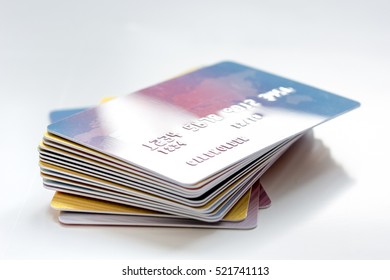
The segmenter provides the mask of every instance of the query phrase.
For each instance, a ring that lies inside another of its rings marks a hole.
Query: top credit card
[[[48,126],[48,132],[116,158],[145,171],[152,176],[158,177],[188,189],[200,188],[208,178],[217,176],[245,159],[259,157],[281,141],[303,132],[319,124],[358,107],[359,103],[350,99],[275,75],[233,62],[221,62],[166,81],[99,105]]]

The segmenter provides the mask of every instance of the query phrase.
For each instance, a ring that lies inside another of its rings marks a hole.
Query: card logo
[[[296,90],[291,87],[279,87],[277,88],[272,90],[264,93],[260,93],[258,96],[259,98],[264,99],[268,101],[272,102],[276,101],[282,97],[296,92]]]

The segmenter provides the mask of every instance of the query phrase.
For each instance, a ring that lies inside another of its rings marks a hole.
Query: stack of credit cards
[[[52,123],[48,127],[39,148],[41,174],[46,188],[56,191],[51,204],[56,209],[60,210],[59,220],[66,224],[133,225],[246,229],[256,227],[258,208],[269,206],[270,200],[259,181],[262,174],[298,139],[315,126],[360,106],[358,102],[306,85],[285,78],[232,62],[222,62],[192,72],[101,104],[93,108],[55,111],[51,115]]]

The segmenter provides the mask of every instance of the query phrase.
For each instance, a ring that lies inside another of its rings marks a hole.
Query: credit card
[[[253,155],[261,155],[278,143],[359,106],[358,102],[294,81],[232,62],[222,62],[190,73],[113,100],[82,112],[48,126],[48,132],[110,156],[165,180],[191,191],[202,189],[205,193],[219,180],[207,180]]]

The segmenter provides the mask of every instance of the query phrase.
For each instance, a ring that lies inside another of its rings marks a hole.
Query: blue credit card
[[[73,109],[64,109],[54,110],[49,113],[49,119],[51,123],[54,123],[64,119],[73,115],[81,112],[87,109],[88,108],[77,108]]]

